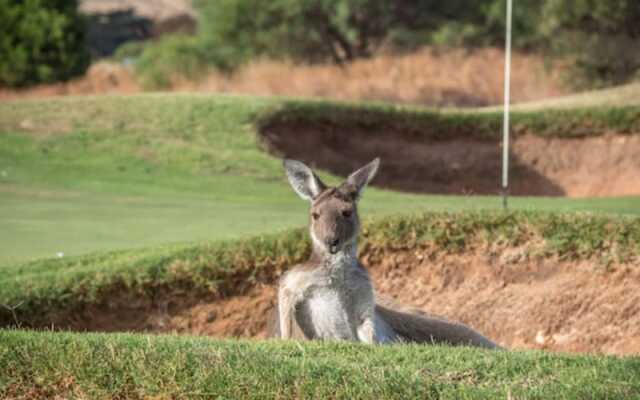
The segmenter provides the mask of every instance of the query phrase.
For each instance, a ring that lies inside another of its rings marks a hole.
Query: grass
[[[304,229],[290,229],[304,224],[307,206],[293,194],[283,177],[280,162],[263,151],[255,127],[282,118],[306,118],[324,123],[394,124],[422,134],[473,131],[490,138],[500,116],[496,113],[473,114],[440,113],[379,105],[356,105],[256,98],[150,94],[130,97],[71,98],[0,103],[0,304],[17,307],[14,315],[4,307],[0,309],[0,325],[5,326],[17,321],[45,326],[54,314],[70,313],[89,304],[99,304],[114,294],[123,301],[181,292],[196,296],[231,292],[236,279],[252,279],[257,274],[271,274],[308,256],[309,246]],[[640,395],[640,359],[519,352],[509,353],[427,346],[370,347],[350,344],[215,341],[204,338],[123,334],[80,334],[5,330],[0,331],[0,397],[143,398],[243,397],[440,398],[628,398]],[[633,216],[614,216],[605,214],[640,214],[639,198],[586,199],[512,198],[513,213],[500,213],[498,197],[427,196],[396,193],[373,188],[364,195],[362,214],[375,220],[364,225],[362,248],[434,245],[444,251],[462,251],[480,241],[510,245],[539,244],[530,248],[533,255],[596,260],[605,266],[612,262],[636,263],[640,254],[640,219]],[[632,134],[636,132],[638,108],[621,108],[514,114],[514,121],[529,133],[548,135],[571,128],[585,136],[611,130]],[[558,211],[595,211],[604,214],[560,214]],[[63,258],[46,258],[63,251]],[[322,175],[333,183],[338,177]]]
[[[471,349],[413,345],[372,347],[364,345],[329,343],[308,343],[303,346],[290,342],[221,341],[204,338],[118,334],[77,334],[40,332],[0,331],[0,362],[5,372],[0,375],[0,397],[37,398],[59,396],[66,398],[252,398],[341,398],[438,399],[517,398],[521,399],[632,398],[640,396],[640,359],[549,354],[541,352],[495,352]]]
[[[491,140],[499,140],[502,134],[502,114],[500,110],[480,109],[463,111],[454,109],[441,111],[412,107],[391,106],[387,104],[370,104],[366,107],[356,103],[312,102],[291,101],[283,104],[278,109],[266,111],[264,117],[259,119],[259,126],[282,125],[303,126],[313,124],[332,127],[343,132],[348,132],[350,128],[370,129],[378,132],[389,130],[419,137],[441,140],[464,137]],[[597,136],[609,131],[625,134],[633,134],[640,131],[640,106],[635,105],[623,107],[588,107],[568,109],[552,108],[530,111],[526,110],[513,112],[510,116],[513,135],[528,133],[541,136],[576,138],[588,136]]]
[[[292,118],[306,118],[317,123],[329,122],[347,128],[352,124],[378,124],[435,136],[467,133],[498,136],[500,116],[496,113],[443,113],[375,104],[358,106],[352,104],[244,97],[167,94],[147,94],[134,96],[75,97],[0,103],[0,244],[0,265],[14,265],[30,259],[118,249],[143,248],[147,246],[197,240],[226,239],[277,231],[303,225],[306,219],[306,204],[298,199],[285,182],[280,162],[261,150],[256,125]],[[514,114],[515,124],[541,134],[566,133],[596,134],[604,129],[635,133],[639,119],[637,107]],[[482,209],[500,208],[498,197],[420,196],[372,189],[368,191],[362,208],[365,216],[381,216],[403,211]],[[513,209],[582,210],[640,214],[640,201],[630,198],[575,200],[539,198],[512,199]],[[328,181],[336,182],[338,178],[325,176]]]
[[[640,104],[640,84],[636,83],[632,83],[626,85],[594,91],[590,91],[586,92],[538,101],[532,101],[514,105],[513,108],[516,111],[533,111],[552,108],[557,109],[564,108],[597,107],[601,106],[612,107],[626,107],[630,105],[636,105]]]

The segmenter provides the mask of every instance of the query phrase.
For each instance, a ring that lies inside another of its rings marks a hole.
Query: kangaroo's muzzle
[[[337,239],[330,240],[328,244],[329,251],[331,254],[335,254],[337,253],[339,249],[338,244],[339,246],[339,239],[335,238]]]

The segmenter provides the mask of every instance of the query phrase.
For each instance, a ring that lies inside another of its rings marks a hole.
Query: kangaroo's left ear
[[[302,198],[309,201],[313,201],[318,195],[328,188],[313,171],[303,163],[299,161],[289,159],[285,159],[283,162],[289,182],[296,193]]]
[[[374,177],[376,174],[380,164],[380,160],[381,159],[377,158],[372,161],[363,167],[354,172],[347,178],[346,183],[354,186],[356,190],[356,200],[360,198],[364,189],[367,185]]]

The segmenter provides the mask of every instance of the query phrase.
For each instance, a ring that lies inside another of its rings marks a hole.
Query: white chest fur
[[[361,321],[363,307],[358,303],[372,296],[359,296],[352,290],[362,287],[364,282],[367,290],[371,291],[366,273],[359,265],[354,257],[339,255],[314,269],[295,269],[286,275],[285,279],[281,282],[280,293],[290,293],[292,298],[298,323],[308,327],[306,331],[316,339],[335,340],[358,340],[358,327]]]
[[[317,336],[322,339],[337,340],[356,340],[356,335],[349,320],[349,314],[344,301],[341,295],[335,288],[329,287],[316,287],[310,293],[305,305]]]

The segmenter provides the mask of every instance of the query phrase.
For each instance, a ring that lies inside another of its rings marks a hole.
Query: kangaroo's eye
[[[343,211],[342,212],[342,216],[346,218],[347,218],[351,217],[352,213],[352,211],[350,210],[345,210]]]
[[[311,214],[313,219],[316,220],[319,218],[319,213],[315,212],[314,212]]]

